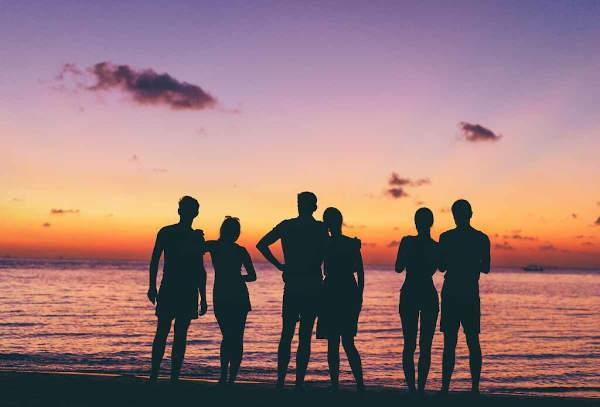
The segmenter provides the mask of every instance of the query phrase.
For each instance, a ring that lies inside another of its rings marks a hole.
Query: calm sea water
[[[0,369],[108,372],[127,374],[146,374],[155,324],[154,308],[145,297],[147,286],[147,265],[143,263],[21,260],[0,258]],[[507,269],[496,269],[481,278],[482,314],[482,347],[484,356],[482,391],[532,394],[549,393],[577,396],[600,397],[600,272],[589,271],[557,270],[538,273]],[[362,355],[367,385],[404,387],[401,360],[402,334],[398,312],[398,296],[404,277],[384,268],[369,268],[366,272],[365,302],[356,343]],[[279,334],[282,285],[280,274],[270,267],[258,265],[258,281],[249,285],[253,308],[248,319],[244,361],[239,379],[272,382],[275,377],[277,343]],[[218,378],[218,348],[220,335],[212,311],[192,323],[183,375],[211,379]],[[326,343],[315,340],[307,381],[326,383]],[[453,384],[453,390],[469,389],[467,350],[461,335]],[[441,375],[442,335],[437,331],[434,340],[429,389],[439,389]],[[349,383],[352,376],[343,356],[342,379]],[[436,287],[441,288],[442,276],[438,273],[435,278]],[[163,368],[169,368],[169,350]],[[212,274],[209,268],[209,288],[212,281]]]

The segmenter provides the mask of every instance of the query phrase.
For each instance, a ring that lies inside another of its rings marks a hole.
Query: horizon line
[[[6,254],[0,255],[0,260],[11,259],[44,260],[49,260],[58,261],[62,260],[71,261],[119,262],[142,263],[150,263],[150,260],[138,258],[105,258],[83,257],[58,256],[54,257],[40,256],[21,256]],[[560,270],[600,270],[600,265],[596,266],[566,266],[542,265],[545,269]],[[387,266],[393,270],[394,265],[393,261],[388,263],[365,263],[365,266],[378,267],[385,267]],[[500,268],[516,268],[520,269],[526,265],[520,264],[498,264],[491,267]],[[252,259],[256,264],[267,265],[275,269],[267,260],[258,260]]]

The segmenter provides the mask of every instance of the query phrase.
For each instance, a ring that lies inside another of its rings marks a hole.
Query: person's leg
[[[311,311],[305,312],[301,315],[299,327],[299,340],[296,358],[296,385],[299,389],[304,385],[304,381],[306,372],[310,358],[311,350],[311,343],[313,332],[314,324],[316,317],[316,313]]]
[[[438,311],[436,303],[434,308],[421,311],[421,320],[419,340],[419,350],[418,373],[418,390],[420,393],[424,393],[430,368],[431,360],[431,349],[437,321],[437,317]]]
[[[278,367],[277,365],[278,372],[277,387],[281,389],[284,385],[290,360],[291,350],[291,344],[296,326],[297,316],[295,315],[284,313],[282,320],[282,328],[280,340],[278,348]]]
[[[152,346],[152,361],[150,377],[150,381],[156,381],[158,378],[161,363],[164,355],[167,338],[171,328],[172,320],[169,318],[159,318],[158,319],[156,331]]]
[[[444,333],[444,348],[443,352],[442,373],[442,392],[446,394],[449,390],[450,383],[455,363],[455,351],[457,343],[458,329],[454,330],[446,329]]]
[[[472,383],[472,393],[479,393],[479,388],[480,376],[482,364],[482,354],[479,339],[479,333],[467,333],[466,338],[469,351],[469,358],[470,368]]]
[[[405,378],[409,391],[414,393],[416,390],[415,382],[414,359],[414,354],[416,347],[416,342],[418,325],[419,311],[417,307],[416,307],[407,300],[405,295],[402,295],[401,299],[400,310],[401,321],[404,341],[402,359]]]
[[[235,382],[243,356],[243,342],[246,320],[247,316],[247,312],[243,312],[236,316],[233,322],[235,324],[232,328],[232,335],[231,354],[229,377],[229,383],[232,384]]]
[[[328,347],[327,356],[329,372],[331,381],[331,385],[332,389],[336,390],[339,386],[339,369],[340,361],[339,352],[340,338],[332,336],[328,338]]]
[[[174,337],[171,358],[171,381],[176,382],[179,378],[181,367],[184,359],[186,347],[188,330],[191,320],[189,319],[182,319],[176,318],[174,326]]]
[[[356,382],[357,388],[360,391],[364,390],[364,385],[362,364],[360,355],[355,345],[353,335],[342,336],[342,344],[346,354],[354,377]]]
[[[219,384],[225,384],[227,380],[227,375],[230,362],[230,358],[228,346],[228,320],[226,312],[219,312],[215,314],[215,316],[218,324],[222,335],[222,338],[220,346],[220,373]]]

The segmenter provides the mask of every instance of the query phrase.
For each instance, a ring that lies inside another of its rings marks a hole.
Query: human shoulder
[[[343,240],[344,244],[352,248],[352,249],[359,250],[361,249],[362,243],[360,239],[356,237],[351,237],[344,235],[342,237],[342,242]]]
[[[296,223],[298,218],[288,218],[290,219],[285,219],[277,224],[274,228],[274,229],[281,230],[286,230],[291,226]]]
[[[159,238],[166,237],[171,234],[176,230],[177,226],[177,224],[173,224],[171,225],[167,225],[159,229],[157,235]]]
[[[237,243],[233,243],[233,247],[234,247],[236,251],[243,255],[248,254],[248,252],[246,248]]]
[[[410,244],[416,240],[417,238],[417,236],[411,235],[407,235],[403,236],[400,242],[400,245],[405,245]]]
[[[445,231],[441,234],[439,240],[440,243],[444,240],[452,239],[456,234],[457,233],[457,229],[456,228]]]
[[[473,230],[475,233],[477,237],[482,243],[486,243],[489,244],[490,240],[488,236],[483,232],[473,228]]]

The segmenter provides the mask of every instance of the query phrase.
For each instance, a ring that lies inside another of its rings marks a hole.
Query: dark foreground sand
[[[425,401],[412,398],[403,391],[388,389],[370,389],[365,393],[360,394],[350,390],[331,393],[322,388],[308,388],[303,394],[291,390],[277,391],[271,386],[260,384],[241,384],[228,388],[218,388],[215,384],[201,381],[184,381],[176,386],[164,381],[151,386],[141,378],[123,376],[0,372],[0,406],[105,406],[109,407],[142,406],[192,406],[231,407],[235,406],[254,407],[306,407],[329,406],[333,407],[410,406],[493,406],[585,406],[600,405],[600,400],[572,398],[483,395],[476,398],[460,393],[452,394],[445,398],[438,398],[432,394]]]

